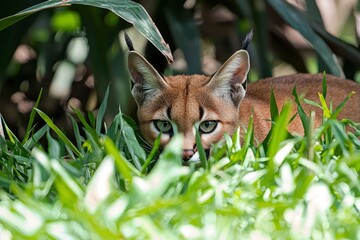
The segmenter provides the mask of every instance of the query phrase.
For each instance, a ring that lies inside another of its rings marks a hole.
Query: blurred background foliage
[[[180,0],[168,1],[162,0],[146,1],[136,1],[144,6],[173,52],[174,62],[169,66],[165,57],[127,22],[121,19],[110,11],[94,7],[75,5],[42,11],[16,23],[0,32],[0,112],[8,125],[20,138],[25,135],[26,124],[41,88],[44,90],[39,108],[52,117],[56,125],[65,130],[71,135],[71,124],[67,114],[74,114],[73,107],[85,111],[97,111],[108,85],[110,84],[110,96],[107,115],[109,121],[119,110],[119,105],[123,112],[135,118],[136,106],[130,94],[130,79],[126,66],[127,50],[123,39],[124,29],[129,34],[134,43],[135,49],[139,51],[163,74],[192,74],[197,73],[212,74],[233,53],[240,48],[246,33],[254,28],[254,39],[249,48],[252,66],[249,80],[253,81],[266,77],[282,75],[298,72],[319,72],[323,71],[359,81],[360,77],[360,53],[359,49],[360,27],[360,1],[356,0],[230,0]],[[0,8],[0,19],[44,1],[30,0],[13,0]]]

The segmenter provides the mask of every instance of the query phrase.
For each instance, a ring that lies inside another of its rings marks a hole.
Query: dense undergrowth
[[[0,195],[0,239],[302,239],[306,238],[323,239],[360,239],[360,179],[358,174],[360,169],[360,127],[349,120],[336,120],[338,114],[345,103],[331,109],[330,104],[326,106],[326,85],[324,82],[324,92],[319,94],[324,112],[323,124],[314,130],[312,116],[306,116],[298,104],[298,113],[304,125],[305,137],[289,135],[286,130],[286,123],[290,116],[290,104],[285,104],[280,113],[273,98],[271,105],[272,119],[275,123],[269,135],[262,144],[255,144],[251,120],[244,141],[241,147],[238,133],[231,137],[225,135],[225,141],[215,145],[209,159],[204,159],[197,165],[181,166],[181,135],[176,135],[159,156],[157,143],[147,154],[140,145],[131,120],[119,113],[109,126],[104,126],[103,118],[107,104],[106,96],[96,117],[90,112],[86,117],[79,111],[75,110],[78,121],[71,117],[76,141],[72,143],[63,132],[54,125],[50,117],[35,107],[29,123],[27,136],[21,141],[14,136],[2,120],[5,138],[0,137],[0,184],[2,189]],[[38,115],[48,124],[35,132],[34,115]],[[346,132],[345,126],[352,128],[354,132]],[[47,143],[45,147],[39,144],[40,140]]]

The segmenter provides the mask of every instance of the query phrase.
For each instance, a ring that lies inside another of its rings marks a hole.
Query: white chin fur
[[[200,157],[198,152],[195,152],[193,156],[188,160],[189,163],[193,162],[197,163],[195,162],[200,162]]]

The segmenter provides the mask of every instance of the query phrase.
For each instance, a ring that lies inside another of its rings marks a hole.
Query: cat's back
[[[279,100],[285,97],[292,95],[293,88],[296,87],[298,95],[305,94],[305,96],[318,98],[318,92],[322,93],[322,88],[323,74],[294,74],[292,75],[284,76],[272,78],[268,78],[259,80],[254,83],[250,83],[248,87],[247,96],[252,97],[259,99],[265,100],[269,100],[270,96],[270,88],[274,89],[274,91],[278,96]],[[326,76],[327,89],[327,93],[330,98],[336,101],[342,100],[346,95],[352,91],[359,92],[360,95],[360,84],[350,80],[342,79],[338,77],[331,75]]]
[[[263,119],[270,119],[270,105],[269,107],[271,89],[273,89],[279,110],[286,100],[293,101],[292,93],[295,86],[296,87],[297,95],[319,103],[319,93],[323,92],[322,86],[323,74],[295,74],[293,75],[263,79],[249,84],[246,95],[240,108],[240,117],[243,122],[247,122],[250,116],[251,111],[254,111],[255,124],[259,125],[258,132],[270,127],[270,122]],[[327,89],[327,103],[335,107],[343,101],[350,92],[355,92],[340,114],[339,118],[348,118],[356,122],[360,122],[360,84],[349,80],[339,78],[332,75],[326,75]],[[322,112],[319,108],[303,103],[302,106],[307,114],[311,111],[315,111],[317,124],[321,122]],[[290,126],[294,132],[302,132],[300,120],[296,119]],[[294,113],[297,110],[293,108]]]

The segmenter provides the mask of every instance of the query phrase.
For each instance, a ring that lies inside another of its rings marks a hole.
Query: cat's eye
[[[158,131],[162,133],[171,133],[172,131],[172,126],[171,122],[164,120],[155,120],[154,123],[155,126]]]
[[[211,120],[209,121],[204,121],[200,123],[199,127],[199,131],[202,133],[210,133],[216,129],[217,125],[217,121],[213,121]]]

